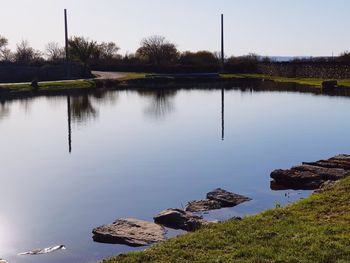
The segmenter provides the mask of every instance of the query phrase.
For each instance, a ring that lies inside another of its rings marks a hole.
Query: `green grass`
[[[296,83],[304,85],[310,85],[312,86],[321,87],[323,79],[299,78],[286,78],[282,77],[270,76],[259,74],[221,74],[220,77],[224,79],[246,78],[250,79],[251,78],[265,79],[272,80],[276,82],[281,82]],[[45,82],[40,82],[39,85],[40,90],[62,90],[77,89],[92,88],[96,86],[95,82],[92,80],[71,80],[69,81]],[[0,89],[8,89],[12,92],[21,91],[29,91],[32,89],[30,84],[17,84],[1,85],[0,83]],[[122,85],[127,85],[129,80],[146,79],[146,73],[129,73],[124,77],[119,79]],[[345,87],[350,87],[350,79],[344,80],[338,80],[338,84]],[[171,78],[172,80],[176,80],[176,78]]]
[[[276,208],[254,216],[247,217],[240,221],[230,221],[204,228],[195,232],[174,238],[141,252],[135,252],[104,260],[103,263],[125,262],[129,263],[144,262],[226,262],[296,262],[321,262],[328,263],[337,262],[341,263],[350,262],[350,176],[348,178],[338,183],[334,188],[322,193],[318,193],[284,208]]]
[[[275,76],[271,76],[260,74],[221,74],[220,76],[223,78],[254,78],[271,80],[276,82],[295,83],[303,85],[308,85],[320,87],[322,86],[322,82],[326,80],[327,79],[306,78],[290,78]],[[348,87],[350,87],[350,79],[341,79],[343,80],[338,80],[338,85]]]
[[[94,81],[86,80],[71,80],[67,81],[47,82],[39,82],[39,90],[59,90],[76,89],[80,89],[91,88],[95,87],[95,85]],[[28,91],[32,90],[30,84],[11,84],[1,85],[0,83],[0,88],[9,89],[12,91]]]
[[[144,79],[146,75],[146,73],[129,73],[124,77],[119,79],[119,80],[124,81],[139,79]]]

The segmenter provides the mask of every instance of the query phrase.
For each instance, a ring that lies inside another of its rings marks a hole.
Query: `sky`
[[[46,43],[54,41],[63,45],[64,41],[63,12],[64,8],[68,9],[69,31],[69,36],[84,36],[97,41],[114,41],[121,48],[120,54],[135,52],[143,38],[152,35],[162,35],[175,44],[180,51],[190,50],[194,51],[203,50],[220,51],[220,13],[225,14],[225,50],[226,56],[254,53],[264,56],[326,56],[337,55],[344,51],[350,50],[350,18],[349,14],[350,6],[350,0],[20,0],[0,0],[1,13],[0,18],[0,35],[5,36],[9,41],[9,47],[14,50],[17,43],[23,40],[28,40],[33,47],[40,50],[44,50]]]

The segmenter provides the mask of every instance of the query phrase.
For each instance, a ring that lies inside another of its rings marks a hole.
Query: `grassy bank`
[[[308,198],[284,208],[273,209],[255,216],[247,217],[240,221],[230,221],[204,228],[199,231],[168,240],[143,252],[136,252],[105,260],[104,263],[128,262],[262,262],[322,262],[326,263],[337,262],[350,262],[350,177],[339,182],[335,187],[324,192],[315,194]]]
[[[277,82],[288,83],[293,83],[312,86],[321,87],[323,79],[299,78],[292,78],[276,77],[259,74],[221,74],[219,80],[232,80],[232,81],[240,79],[255,79],[253,80],[260,79],[269,80]],[[39,90],[48,91],[52,90],[55,91],[60,90],[60,91],[76,89],[81,89],[92,88],[96,87],[96,80],[72,80],[70,81],[40,82],[39,83]],[[112,80],[114,86],[119,85],[126,87],[134,80],[142,81],[142,79],[147,79],[146,74],[144,73],[128,73],[126,76],[117,80]],[[0,84],[0,89],[6,90],[12,92],[16,92],[20,91],[22,92],[31,91],[32,89],[29,83],[23,84]],[[350,80],[338,80],[338,85],[345,87],[350,87]],[[188,80],[196,81],[205,80],[205,78],[198,77],[196,78],[191,78]],[[175,77],[169,77],[168,80],[173,82],[177,80]],[[161,78],[162,83],[164,82],[164,78]],[[153,78],[152,81],[154,81],[158,78]],[[180,80],[182,81],[185,79],[181,78]]]
[[[320,87],[322,86],[322,82],[326,80],[327,79],[307,78],[291,78],[275,76],[271,76],[259,74],[221,74],[222,79],[223,78],[246,78],[271,80],[271,81],[287,83],[294,83],[302,85],[307,85]],[[350,79],[341,79],[343,80],[338,80],[338,85],[346,87],[350,87]]]
[[[44,82],[40,82],[39,85],[39,89],[42,90],[55,90],[76,89],[80,89],[91,88],[95,87],[95,82],[91,80],[68,80],[70,81],[66,81]],[[33,89],[29,83],[25,83],[23,84],[0,84],[0,89],[5,89],[10,90],[14,92],[19,91],[28,91]]]

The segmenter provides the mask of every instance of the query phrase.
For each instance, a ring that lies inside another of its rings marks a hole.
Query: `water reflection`
[[[10,110],[10,109],[9,105],[5,102],[1,102],[0,105],[0,119],[2,119],[8,116],[9,116]]]
[[[222,128],[221,126],[222,130],[222,141],[224,141],[225,137],[225,117],[224,119],[225,115],[224,100],[225,92],[223,88],[221,91],[221,112]]]
[[[150,98],[150,103],[146,108],[144,111],[146,115],[147,115],[157,120],[163,119],[168,115],[175,111],[174,100],[175,95],[176,97],[177,91],[178,90],[170,89],[157,89],[155,90],[140,90],[139,89],[138,94],[144,97]]]
[[[92,94],[86,94],[78,96],[67,96],[67,111],[68,133],[68,145],[69,153],[73,152],[72,151],[72,121],[81,124],[93,119],[97,119],[99,112],[96,106],[96,104],[104,105],[108,103],[115,105],[117,101],[118,97],[118,92],[110,92],[98,90]]]
[[[72,97],[70,101],[70,102],[72,117],[73,120],[82,123],[92,119],[94,119],[98,117],[98,111],[93,105],[89,96],[87,94],[82,96]]]
[[[68,119],[67,117],[68,123],[68,137],[69,153],[73,152],[72,151],[72,137],[71,120],[71,107],[70,96],[67,96],[67,111]]]

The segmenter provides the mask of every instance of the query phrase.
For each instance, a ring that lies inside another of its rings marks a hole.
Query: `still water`
[[[288,168],[303,161],[311,161],[329,157],[341,153],[349,153],[350,143],[348,136],[350,128],[350,99],[345,97],[334,97],[286,92],[253,92],[236,89],[224,90],[180,90],[117,91],[77,96],[38,97],[1,102],[0,110],[0,258],[5,258],[11,263],[34,262],[96,262],[105,257],[132,250],[126,246],[93,243],[91,231],[94,227],[125,217],[133,217],[150,221],[154,215],[166,208],[181,207],[191,200],[204,198],[207,192],[218,187],[251,197],[252,201],[233,208],[220,210],[211,213],[205,217],[222,220],[235,216],[251,214],[273,207],[278,203],[283,205],[309,195],[308,191],[271,191],[269,173],[276,168]],[[20,252],[62,244],[67,245],[67,250],[41,256],[16,256]]]

